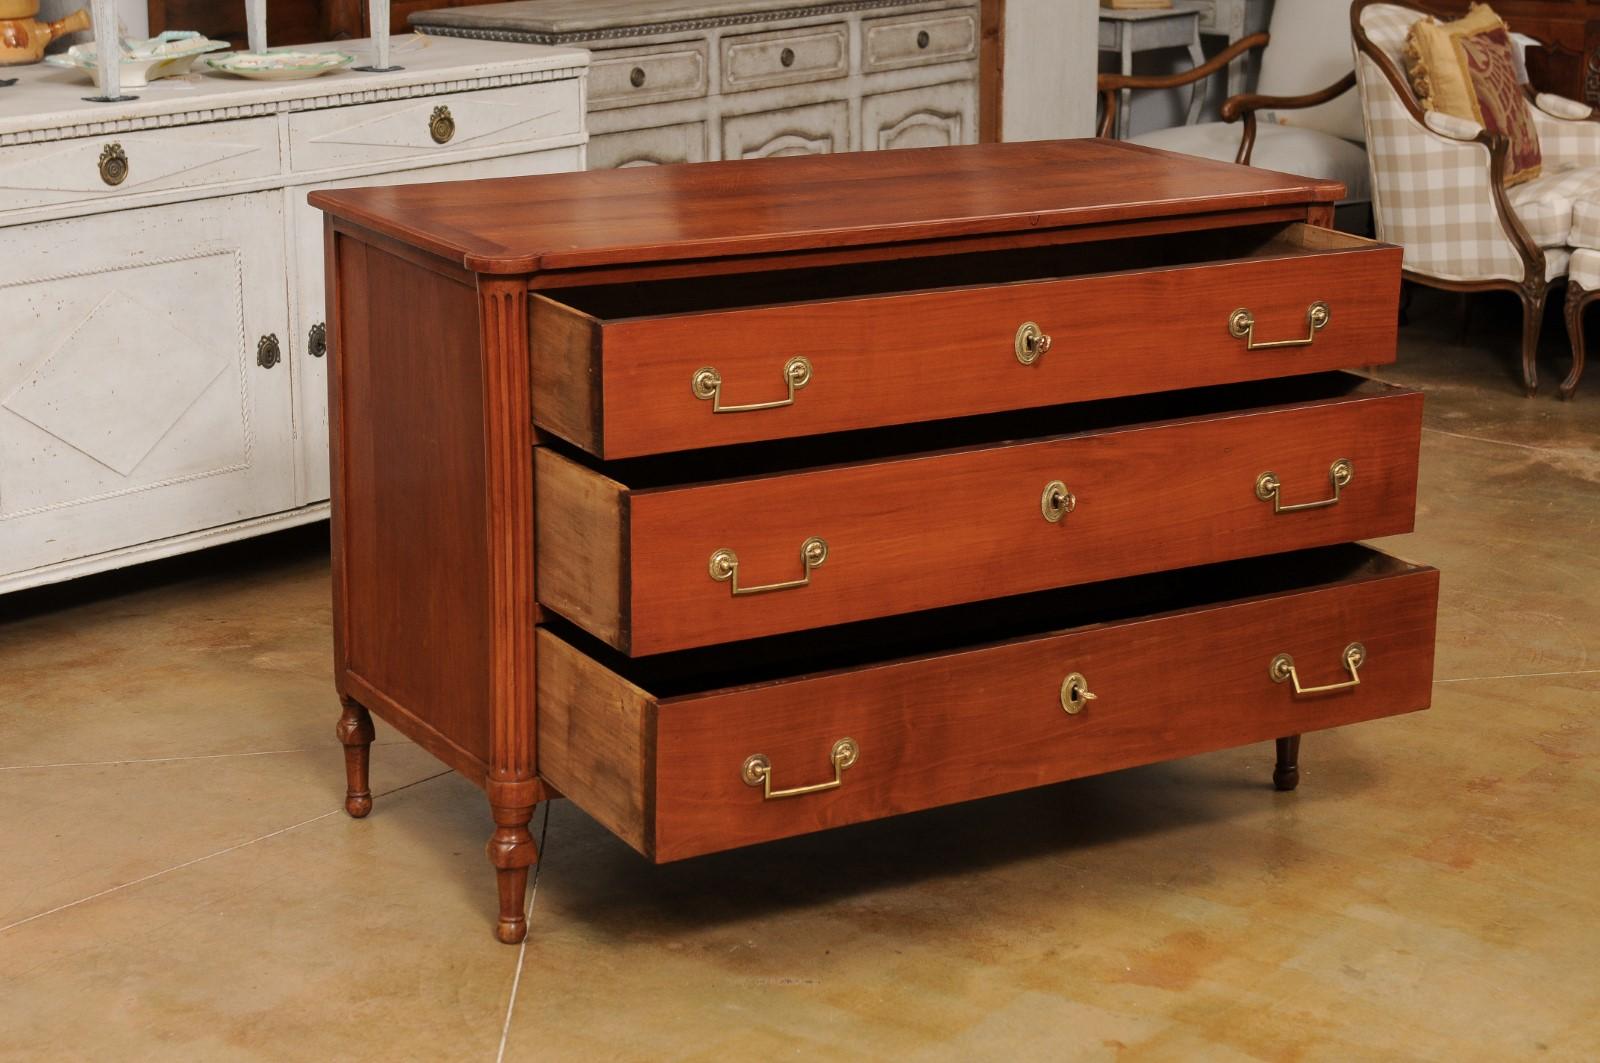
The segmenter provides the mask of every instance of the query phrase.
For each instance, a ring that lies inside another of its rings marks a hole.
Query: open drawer
[[[1407,532],[1413,527],[1422,394],[1337,373],[989,417],[592,466],[544,447],[535,454],[538,592],[540,602],[625,653],[646,655],[1173,568]]]
[[[1430,705],[1438,573],[1367,549],[1348,545],[1038,595],[1007,602],[639,661],[620,658],[576,633],[538,632],[538,775],[646,856],[665,861],[953,802],[1425,708]]]
[[[535,423],[597,456],[610,459],[1388,363],[1394,359],[1401,249],[1296,222],[889,263],[562,290],[533,296],[530,311]]]

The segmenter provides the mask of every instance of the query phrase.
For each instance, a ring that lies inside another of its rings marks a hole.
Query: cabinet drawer
[[[849,33],[846,23],[831,24],[724,38],[722,42],[722,91],[730,93],[800,83],[808,83],[846,76],[849,71]]]
[[[1047,595],[1005,611],[957,612],[910,625],[867,625],[822,638],[755,645],[738,653],[739,686],[725,686],[730,654],[720,649],[644,662],[598,660],[547,628],[538,633],[539,775],[644,854],[661,862],[1028,787],[1426,708],[1431,698],[1438,572],[1350,546]],[[1095,699],[1073,698],[1067,679],[1075,673]],[[859,664],[862,645],[895,661]],[[1292,660],[1294,678],[1276,661],[1285,653]],[[943,646],[948,637],[966,638],[968,645]]]
[[[967,415],[1392,362],[1395,354],[1400,249],[1300,223],[899,263],[564,291],[533,298],[534,410],[538,425],[601,457],[614,458]],[[1051,342],[1045,354],[1027,342],[1029,322]],[[791,387],[786,367],[803,358],[810,370]],[[1309,319],[1318,305],[1327,311],[1316,328]]]
[[[968,59],[976,57],[978,34],[976,12],[972,10],[956,10],[870,20],[864,22],[862,68],[868,72],[873,72]]]
[[[708,90],[707,45],[705,41],[692,41],[666,46],[612,50],[596,53],[589,69],[590,108],[595,110],[704,97]]]
[[[971,422],[921,425],[869,439],[846,436],[667,459],[612,463],[602,473],[545,448],[536,455],[538,594],[543,603],[625,653],[642,655],[811,628],[1147,572],[1406,532],[1412,529],[1422,395],[1340,374],[1116,403],[1100,409],[1058,408]]]
[[[447,94],[293,114],[289,122],[289,146],[292,168],[298,172],[400,159],[419,159],[472,149],[537,140],[579,132],[582,128],[581,97],[578,80],[563,80],[466,93]]]
[[[205,185],[215,185],[278,173],[281,168],[277,122],[269,117],[186,127],[128,132],[71,140],[0,148],[0,217],[10,210],[63,204]]]

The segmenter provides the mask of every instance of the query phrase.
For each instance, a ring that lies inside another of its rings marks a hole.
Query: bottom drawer
[[[1438,573],[1359,546],[1342,546],[1120,581],[797,635],[630,661],[576,631],[540,629],[538,647],[538,763],[540,776],[641,852],[661,862],[1009,791],[1425,708],[1430,704]]]

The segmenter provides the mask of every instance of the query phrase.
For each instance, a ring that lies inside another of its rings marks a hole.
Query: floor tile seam
[[[160,870],[34,914],[0,927],[0,935],[29,923],[143,884],[167,875],[293,831],[338,814],[345,809],[341,806],[289,825]],[[451,773],[447,770],[377,793],[375,797],[386,796],[436,779]]]
[[[1535,678],[1551,678],[1600,674],[1599,668],[1533,673],[1519,673],[1496,675],[1455,677],[1432,680],[1435,685],[1496,680]]]
[[[174,756],[169,757],[135,758],[87,762],[68,762],[4,765],[0,765],[0,772],[26,770],[111,766],[164,763],[319,752],[332,747],[331,746],[304,747],[288,749]],[[388,742],[374,742],[373,746],[391,746],[408,744],[405,739]]]
[[[1600,455],[1591,451],[1557,447],[1544,446],[1451,431],[1424,425],[1423,432],[1440,435],[1450,438],[1490,445],[1504,446],[1600,464]]]

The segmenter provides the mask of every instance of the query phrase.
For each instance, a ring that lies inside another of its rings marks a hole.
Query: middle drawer
[[[717,451],[681,458],[610,463],[603,472],[545,447],[536,456],[538,600],[618,649],[639,656],[1156,571],[1400,533],[1413,528],[1422,394],[1341,374],[1326,374],[1264,385],[1240,385],[1102,404]]]

